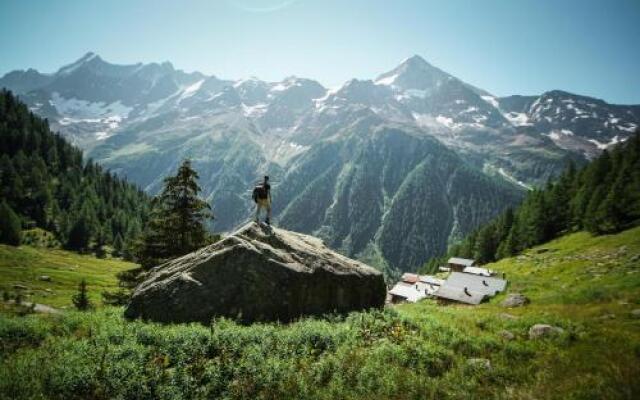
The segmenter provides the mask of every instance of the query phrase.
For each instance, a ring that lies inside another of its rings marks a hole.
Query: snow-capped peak
[[[429,89],[450,78],[451,76],[430,64],[420,56],[415,55],[406,59],[391,71],[384,73],[377,77],[375,81],[376,85],[384,85],[403,90],[412,89],[418,89],[422,90]]]
[[[86,54],[76,61],[68,65],[64,66],[58,70],[58,74],[65,75],[69,74],[78,68],[95,59],[101,59],[98,55],[92,52],[87,52]]]
[[[431,67],[431,66],[424,58],[419,55],[416,54],[403,60],[400,64],[400,66],[411,67],[416,67],[420,68]]]

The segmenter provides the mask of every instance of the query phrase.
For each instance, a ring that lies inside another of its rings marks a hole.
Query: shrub
[[[72,296],[72,301],[74,305],[78,310],[82,311],[86,311],[92,308],[93,306],[88,298],[88,294],[86,280],[82,279],[80,283],[78,289],[78,293]]]
[[[3,243],[15,246],[19,246],[21,243],[21,222],[19,217],[7,203],[4,200],[0,205],[0,243]]]

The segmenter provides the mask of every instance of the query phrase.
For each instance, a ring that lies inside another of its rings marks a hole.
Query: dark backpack
[[[259,198],[260,199],[265,199],[269,196],[267,196],[267,192],[264,186],[260,185],[254,188],[252,197],[255,203],[256,202],[257,203]]]

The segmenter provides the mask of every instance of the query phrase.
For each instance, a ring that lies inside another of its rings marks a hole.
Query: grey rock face
[[[510,308],[523,306],[529,303],[530,300],[525,296],[521,294],[517,293],[512,293],[507,296],[507,298],[500,304],[504,307]]]
[[[562,328],[546,324],[534,324],[529,330],[529,338],[532,340],[554,336],[558,335],[564,332]]]
[[[510,341],[515,339],[515,335],[511,332],[507,330],[504,330],[500,332],[500,337],[501,337],[505,340]]]
[[[127,318],[140,318],[163,322],[190,322],[195,321],[209,323],[212,318],[221,316],[238,319],[244,322],[265,321],[289,321],[304,315],[319,315],[332,312],[346,312],[384,306],[386,292],[382,274],[371,267],[343,256],[330,250],[317,238],[280,229],[249,223],[221,241],[192,253],[154,268],[135,291],[124,313]]]

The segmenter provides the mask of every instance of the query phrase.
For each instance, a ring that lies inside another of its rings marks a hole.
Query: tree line
[[[0,98],[0,242],[17,245],[21,243],[21,229],[40,228],[53,233],[63,248],[83,252],[93,252],[99,256],[104,255],[105,246],[112,246],[114,255],[132,258],[133,244],[142,231],[151,205],[150,198],[135,186],[105,170],[90,160],[84,162],[81,150],[70,144],[59,134],[51,132],[48,121],[35,115],[17,98],[9,91],[1,90]]]
[[[450,247],[445,257],[431,259],[423,266],[422,271],[434,271],[447,257],[456,256],[472,258],[481,263],[487,263],[515,255],[523,250],[545,242],[570,232],[585,230],[597,235],[615,233],[640,224],[640,131],[628,140],[610,151],[604,150],[601,155],[579,171],[572,163],[554,182],[550,182],[543,188],[531,190],[520,206],[514,209],[508,209],[498,217],[474,231],[461,242]]]

